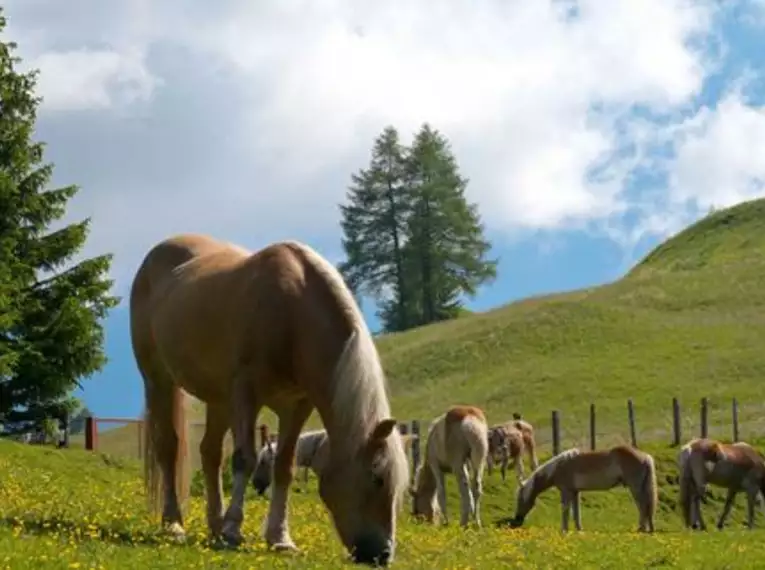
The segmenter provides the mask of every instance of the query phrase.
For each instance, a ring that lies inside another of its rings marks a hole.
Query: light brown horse
[[[408,486],[408,461],[391,413],[384,374],[372,336],[353,297],[336,268],[308,246],[292,241],[273,244],[255,253],[206,236],[189,234],[172,237],[154,246],[145,257],[133,281],[130,299],[131,333],[134,354],[144,380],[147,430],[145,451],[146,481],[155,505],[163,482],[163,521],[176,535],[184,535],[180,505],[188,487],[175,483],[186,480],[187,460],[180,451],[185,447],[185,392],[206,403],[206,429],[200,448],[207,492],[207,515],[210,532],[233,544],[240,544],[245,491],[256,464],[254,435],[257,416],[264,405],[276,412],[279,422],[273,489],[264,530],[266,543],[277,549],[296,549],[288,531],[287,504],[296,441],[310,413],[316,408],[333,442],[330,461],[319,482],[320,496],[328,508],[341,541],[358,562],[387,562],[394,556],[397,511]],[[229,428],[233,431],[233,485],[229,507],[223,514],[220,466],[223,440]]]
[[[330,443],[325,430],[314,430],[301,433],[296,446],[295,463],[296,467],[304,469],[303,483],[307,483],[309,468],[318,476],[328,467],[330,456]],[[276,445],[269,445],[261,448],[258,454],[258,463],[253,476],[252,483],[258,495],[263,495],[270,485],[272,481],[273,465],[276,453]],[[408,455],[413,435],[403,434],[401,436],[405,451]]]
[[[515,516],[509,520],[512,527],[520,527],[532,508],[539,494],[552,487],[557,487],[561,493],[562,511],[561,527],[564,532],[568,530],[569,515],[572,509],[576,529],[581,530],[581,524],[579,496],[581,491],[608,490],[622,484],[630,490],[639,514],[639,531],[654,532],[654,519],[658,501],[658,491],[654,461],[651,455],[626,445],[619,445],[607,450],[583,451],[573,448],[563,452],[539,466],[518,489]]]
[[[477,525],[481,527],[480,500],[483,493],[482,484],[483,472],[488,452],[487,424],[483,411],[473,406],[454,406],[433,421],[429,428],[426,442],[424,462],[418,467],[411,493],[414,499],[413,516],[424,517],[430,522],[434,522],[438,512],[443,518],[443,523],[448,524],[446,504],[445,473],[453,473],[457,479],[461,498],[461,514],[460,523],[464,528],[468,523],[471,513]],[[472,473],[472,480],[468,470],[468,465]]]
[[[728,444],[707,438],[690,440],[682,447],[678,456],[680,476],[680,500],[685,526],[689,528],[707,530],[701,512],[701,502],[706,492],[707,483],[727,489],[726,501],[717,523],[717,528],[722,529],[731,510],[738,492],[743,491],[747,496],[747,524],[750,529],[754,527],[755,507],[758,493],[765,497],[765,460],[753,447],[744,442]]]
[[[523,453],[525,449],[528,454],[532,470],[538,467],[533,427],[527,422],[521,419],[518,414],[514,414],[514,420],[510,422],[491,427],[488,432],[489,442],[489,454],[487,458],[487,469],[490,474],[494,463],[499,463],[502,480],[506,481],[506,473],[508,465],[511,460],[515,469],[517,478],[519,482],[523,479],[524,472],[523,461]]]

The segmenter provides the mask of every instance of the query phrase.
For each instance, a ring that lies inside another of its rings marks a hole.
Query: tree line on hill
[[[386,332],[394,332],[457,317],[463,309],[464,297],[475,295],[477,287],[496,278],[497,259],[487,258],[491,245],[485,237],[477,206],[468,202],[465,195],[468,180],[461,176],[448,140],[426,122],[415,135],[411,146],[403,146],[396,128],[387,126],[374,142],[369,166],[352,175],[345,205],[341,205],[343,245],[347,258],[338,268],[355,294],[365,294],[375,300],[379,309],[377,313]]]

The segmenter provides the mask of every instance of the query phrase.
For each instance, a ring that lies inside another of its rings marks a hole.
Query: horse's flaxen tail
[[[529,455],[532,470],[536,469],[539,465],[539,464],[536,452],[535,438],[532,430],[524,439],[524,443]]]
[[[679,473],[679,500],[684,523],[686,528],[690,528],[694,522],[691,515],[693,495],[695,484],[690,466],[690,456],[691,450],[687,446],[682,448],[678,457]]]
[[[646,517],[650,524],[650,530],[653,530],[653,521],[655,517],[658,504],[658,486],[654,458],[650,455],[646,455],[644,463],[645,474],[644,474],[641,486],[641,493],[643,500]]]
[[[162,487],[161,466],[164,443],[172,439],[172,434],[166,433],[168,429],[174,429],[177,440],[177,452],[174,460],[176,480],[176,492],[179,505],[183,506],[189,496],[190,478],[190,468],[187,450],[188,440],[188,427],[186,415],[186,395],[181,389],[173,385],[170,389],[152,390],[147,385],[144,418],[144,436],[143,447],[144,479],[150,510],[155,514],[161,510],[162,496],[161,491]],[[163,417],[162,411],[171,410],[172,418]],[[164,400],[163,396],[171,398],[170,407]]]

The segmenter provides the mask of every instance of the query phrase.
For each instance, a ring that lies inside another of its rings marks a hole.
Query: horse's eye
[[[376,487],[383,487],[384,485],[384,480],[380,475],[374,474],[373,475],[373,482]]]

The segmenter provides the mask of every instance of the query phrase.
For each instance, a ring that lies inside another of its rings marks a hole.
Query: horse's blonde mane
[[[302,253],[305,259],[325,281],[334,297],[341,305],[341,309],[351,321],[353,331],[346,341],[335,368],[329,388],[332,392],[331,405],[335,426],[348,437],[332,445],[344,445],[352,451],[358,449],[368,441],[368,437],[379,421],[391,417],[386,378],[375,344],[366,322],[344,280],[336,268],[309,246],[293,241],[288,244]],[[392,453],[386,455],[383,461],[392,461],[395,467],[393,483],[398,491],[405,489],[409,476],[408,463],[400,437],[391,437]]]
[[[314,250],[305,244],[294,242],[287,242],[294,248],[299,249],[315,271],[322,276],[333,294],[334,298],[340,302],[342,311],[350,318],[353,329],[350,337],[346,340],[342,353],[336,364],[332,386],[333,394],[331,405],[336,422],[344,428],[349,428],[347,432],[349,437],[363,439],[367,437],[378,421],[390,416],[390,411],[384,372],[373,340],[364,318],[338,270]]]
[[[577,448],[572,448],[559,453],[538,466],[529,476],[528,480],[536,479],[540,476],[549,477],[553,475],[561,463],[565,462],[578,455],[582,452]]]

